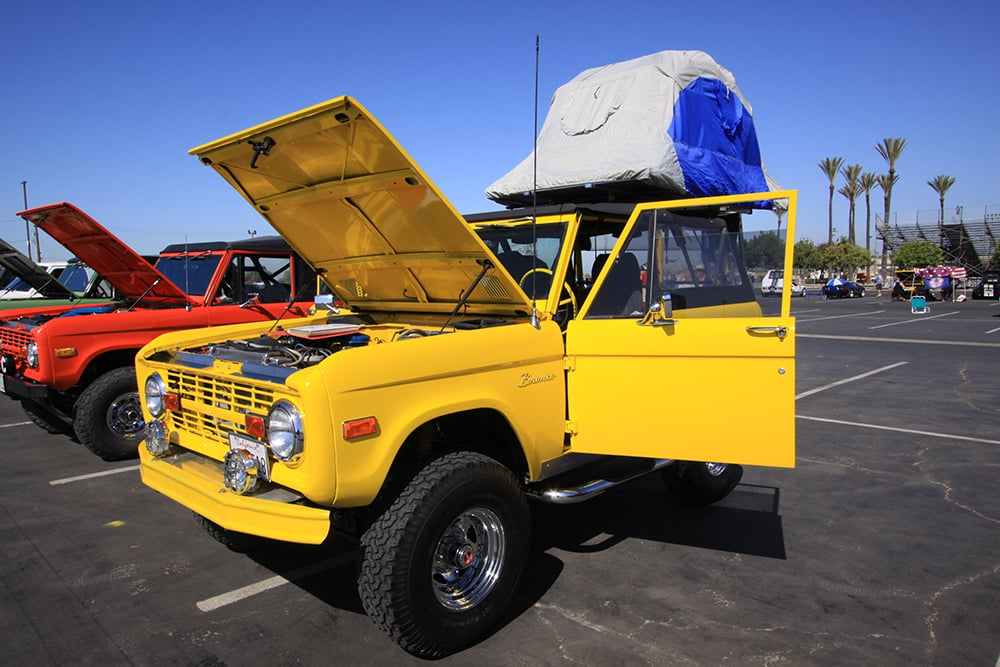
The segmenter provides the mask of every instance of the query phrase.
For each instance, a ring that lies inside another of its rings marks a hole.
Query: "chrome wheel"
[[[109,405],[106,415],[106,425],[114,435],[121,438],[130,439],[139,436],[143,429],[144,423],[138,392],[129,392],[118,397]]]
[[[530,516],[520,483],[513,473],[498,462],[478,453],[458,451],[433,459],[420,469],[385,511],[370,525],[361,538],[358,592],[367,614],[405,650],[424,658],[439,658],[472,645],[497,625],[515,592],[527,557],[530,534]]]
[[[742,466],[734,464],[688,461],[677,461],[662,470],[662,478],[670,494],[682,504],[688,505],[701,506],[717,502],[726,497],[737,485],[742,477]]]
[[[709,475],[713,477],[717,477],[723,474],[726,470],[728,464],[720,463],[716,463],[706,462],[705,465],[707,471]]]
[[[476,507],[463,512],[445,530],[439,541],[433,557],[431,572],[432,587],[438,601],[449,611],[462,611],[472,608],[486,598],[494,587],[502,571],[507,547],[506,532],[498,515],[488,508]]]

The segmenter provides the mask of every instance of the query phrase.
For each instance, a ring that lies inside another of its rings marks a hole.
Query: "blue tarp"
[[[673,119],[668,132],[673,141],[683,175],[686,191],[697,196],[707,196],[768,191],[768,186],[762,166],[760,152],[752,116],[740,99],[719,80],[699,78],[681,90],[673,110]]]

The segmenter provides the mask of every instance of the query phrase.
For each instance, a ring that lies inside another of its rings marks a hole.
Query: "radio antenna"
[[[534,82],[534,116],[533,139],[533,176],[532,199],[532,254],[533,266],[537,261],[537,159],[538,137],[538,102],[540,38],[536,33],[535,73]],[[539,271],[532,271],[532,300],[531,325],[537,329],[541,329],[537,313],[536,279]]]
[[[191,311],[190,294],[189,264],[190,260],[190,256],[188,246],[188,235],[185,233],[184,267],[185,289],[184,287],[185,297],[185,310]]]

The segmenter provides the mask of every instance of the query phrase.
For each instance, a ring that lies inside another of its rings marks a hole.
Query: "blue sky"
[[[893,211],[937,209],[937,196],[925,182],[942,173],[956,177],[945,204],[973,208],[999,204],[1000,144],[997,26],[1000,22],[999,6],[965,0],[942,3],[882,2],[642,2],[373,2],[369,3],[187,1],[10,2],[5,11],[6,37],[2,45],[2,158],[0,162],[0,236],[24,250],[21,181],[26,181],[29,207],[69,200],[141,252],[156,252],[169,243],[246,237],[247,229],[270,234],[270,228],[221,178],[186,153],[189,148],[344,93],[357,99],[382,122],[462,213],[496,209],[482,191],[532,150],[535,35],[541,36],[539,125],[555,88],[585,69],[669,49],[703,49],[733,73],[754,112],[763,157],[772,176],[785,188],[800,190],[799,237],[826,238],[828,182],[816,164],[826,156],[839,156],[879,174],[887,168],[873,147],[884,137],[905,137],[909,144],[896,166],[901,179],[893,192]],[[836,194],[834,226],[847,234],[847,200]],[[66,252],[51,239],[42,243],[43,259],[63,258]],[[881,191],[874,190],[872,209],[882,211]]]

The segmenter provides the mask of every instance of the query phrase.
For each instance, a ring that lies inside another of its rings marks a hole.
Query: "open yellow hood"
[[[361,310],[448,313],[488,261],[494,264],[469,298],[463,312],[504,316],[523,315],[531,308],[526,296],[448,201],[376,119],[352,99],[343,96],[240,132],[189,151],[221,174],[312,265],[340,298]]]

